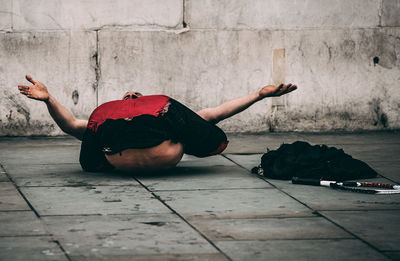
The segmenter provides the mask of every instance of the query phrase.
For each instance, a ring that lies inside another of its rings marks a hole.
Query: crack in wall
[[[183,28],[186,28],[187,27],[186,14],[186,0],[182,0],[183,2],[182,1],[183,6],[182,13],[182,24]]]
[[[99,61],[99,30],[95,30],[96,34],[96,49],[94,55],[91,57],[94,59],[95,63],[94,67],[95,75],[95,81],[92,86],[96,94],[96,108],[98,105],[98,90],[101,73]]]
[[[383,4],[383,0],[381,0],[379,4],[378,15],[378,23],[377,27],[382,27],[382,20]]]
[[[12,12],[10,17],[11,23],[11,29],[10,27],[12,33],[13,30],[13,20],[14,16],[13,18],[14,14]],[[11,1],[11,10],[15,10],[12,8],[14,8],[13,3],[13,1]]]

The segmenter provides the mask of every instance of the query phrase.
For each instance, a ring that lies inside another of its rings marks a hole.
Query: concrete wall
[[[44,83],[55,97],[79,118],[87,118],[97,105],[113,99],[119,99],[126,90],[136,90],[146,94],[166,94],[181,101],[195,110],[210,106],[215,106],[226,100],[256,91],[263,85],[283,81],[299,84],[299,90],[285,97],[265,100],[255,105],[248,110],[219,124],[224,130],[244,132],[275,131],[311,131],[400,129],[400,0],[211,0],[73,0],[65,1],[43,0],[0,0],[0,135],[56,135],[62,133],[49,117],[44,104],[24,97],[18,93],[17,85],[25,82],[24,75],[28,73]],[[72,99],[77,93],[80,99]]]

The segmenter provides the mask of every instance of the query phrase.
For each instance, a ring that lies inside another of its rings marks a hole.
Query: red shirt
[[[155,116],[157,117],[163,110],[170,98],[164,95],[151,95],[149,96],[141,96],[135,99],[119,100],[108,102],[101,105],[94,110],[89,118],[87,128],[95,132],[97,132],[98,127],[108,119],[112,119],[114,120],[118,119],[131,118],[146,114]]]

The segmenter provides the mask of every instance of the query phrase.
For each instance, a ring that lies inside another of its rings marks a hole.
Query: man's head
[[[144,96],[141,93],[137,92],[128,92],[124,94],[122,98],[122,100],[133,99],[135,99],[141,96]]]

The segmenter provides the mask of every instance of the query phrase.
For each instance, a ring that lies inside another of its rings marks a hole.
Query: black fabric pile
[[[298,141],[291,144],[283,144],[276,150],[269,151],[262,156],[260,166],[252,168],[252,172],[269,178],[287,180],[292,179],[292,177],[340,181],[365,178],[373,178],[377,176],[377,172],[364,162],[353,158],[342,150],[334,147],[329,147],[325,145],[317,145],[313,146],[306,142]]]

